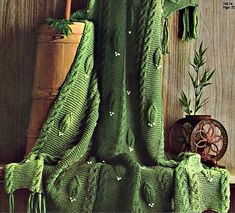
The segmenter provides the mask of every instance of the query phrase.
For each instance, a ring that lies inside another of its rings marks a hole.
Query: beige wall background
[[[223,2],[232,2],[235,6],[235,0],[199,0],[199,40],[186,43],[179,40],[178,35],[178,13],[171,16],[170,23],[170,54],[164,57],[163,74],[163,93],[165,116],[165,120],[166,138],[169,131],[170,126],[178,119],[183,117],[184,115],[178,103],[178,96],[183,88],[188,94],[192,92],[189,78],[187,73],[191,68],[188,61],[192,58],[195,49],[202,39],[208,48],[207,55],[207,65],[216,68],[216,73],[213,79],[213,85],[207,88],[205,96],[210,96],[210,102],[201,112],[201,114],[210,114],[216,119],[223,123],[228,133],[229,139],[229,147],[221,163],[229,167],[235,168],[235,88],[234,80],[235,64],[235,9],[227,10],[223,9]],[[38,24],[43,22],[48,17],[53,17],[58,18],[62,17],[65,4],[65,0],[0,0],[0,106],[0,162],[5,162],[20,161],[24,153],[26,144],[25,131],[27,129],[31,103],[31,94],[34,69],[37,32],[36,32]],[[75,0],[73,9],[83,6],[82,1]]]

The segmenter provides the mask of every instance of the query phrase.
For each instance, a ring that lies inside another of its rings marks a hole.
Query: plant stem
[[[197,108],[196,104],[197,98],[200,92],[198,92],[199,84],[199,67],[196,67],[195,72],[196,70],[196,87],[194,89],[194,96],[195,94],[194,103],[194,116],[196,114],[196,110]]]

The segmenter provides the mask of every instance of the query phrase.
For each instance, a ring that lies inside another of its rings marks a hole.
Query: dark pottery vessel
[[[179,120],[174,123],[170,131],[169,138],[169,147],[172,154],[178,154],[182,152],[194,152],[200,154],[202,159],[202,162],[210,166],[218,166],[218,160],[221,159],[226,151],[228,143],[228,139],[226,131],[222,124],[216,120],[212,119],[210,115],[186,115],[186,117]]]
[[[186,116],[186,121],[188,122],[194,127],[201,121],[207,119],[211,119],[211,115],[186,115],[185,118]]]

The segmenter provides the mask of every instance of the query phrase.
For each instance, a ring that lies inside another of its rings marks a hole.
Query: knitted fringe
[[[28,202],[27,209],[27,213],[46,213],[46,200],[45,195],[44,195],[40,193],[34,193],[32,192],[29,197]]]
[[[197,30],[198,26],[198,13],[197,6],[195,7],[188,7],[182,10],[183,14],[183,31],[182,40],[188,41],[188,40],[192,39],[196,39],[198,36]]]
[[[166,17],[164,20],[163,32],[162,47],[162,53],[165,54],[169,54],[169,46],[168,48],[169,44],[169,21]]]
[[[11,193],[9,195],[9,213],[13,213],[14,211],[14,195],[15,194]]]

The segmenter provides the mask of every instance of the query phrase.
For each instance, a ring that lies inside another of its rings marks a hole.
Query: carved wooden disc
[[[217,161],[222,158],[225,153],[227,149],[228,143],[228,138],[227,133],[225,129],[221,123],[216,120],[212,119],[204,119],[196,125],[191,134],[191,150],[201,155],[203,161]]]

